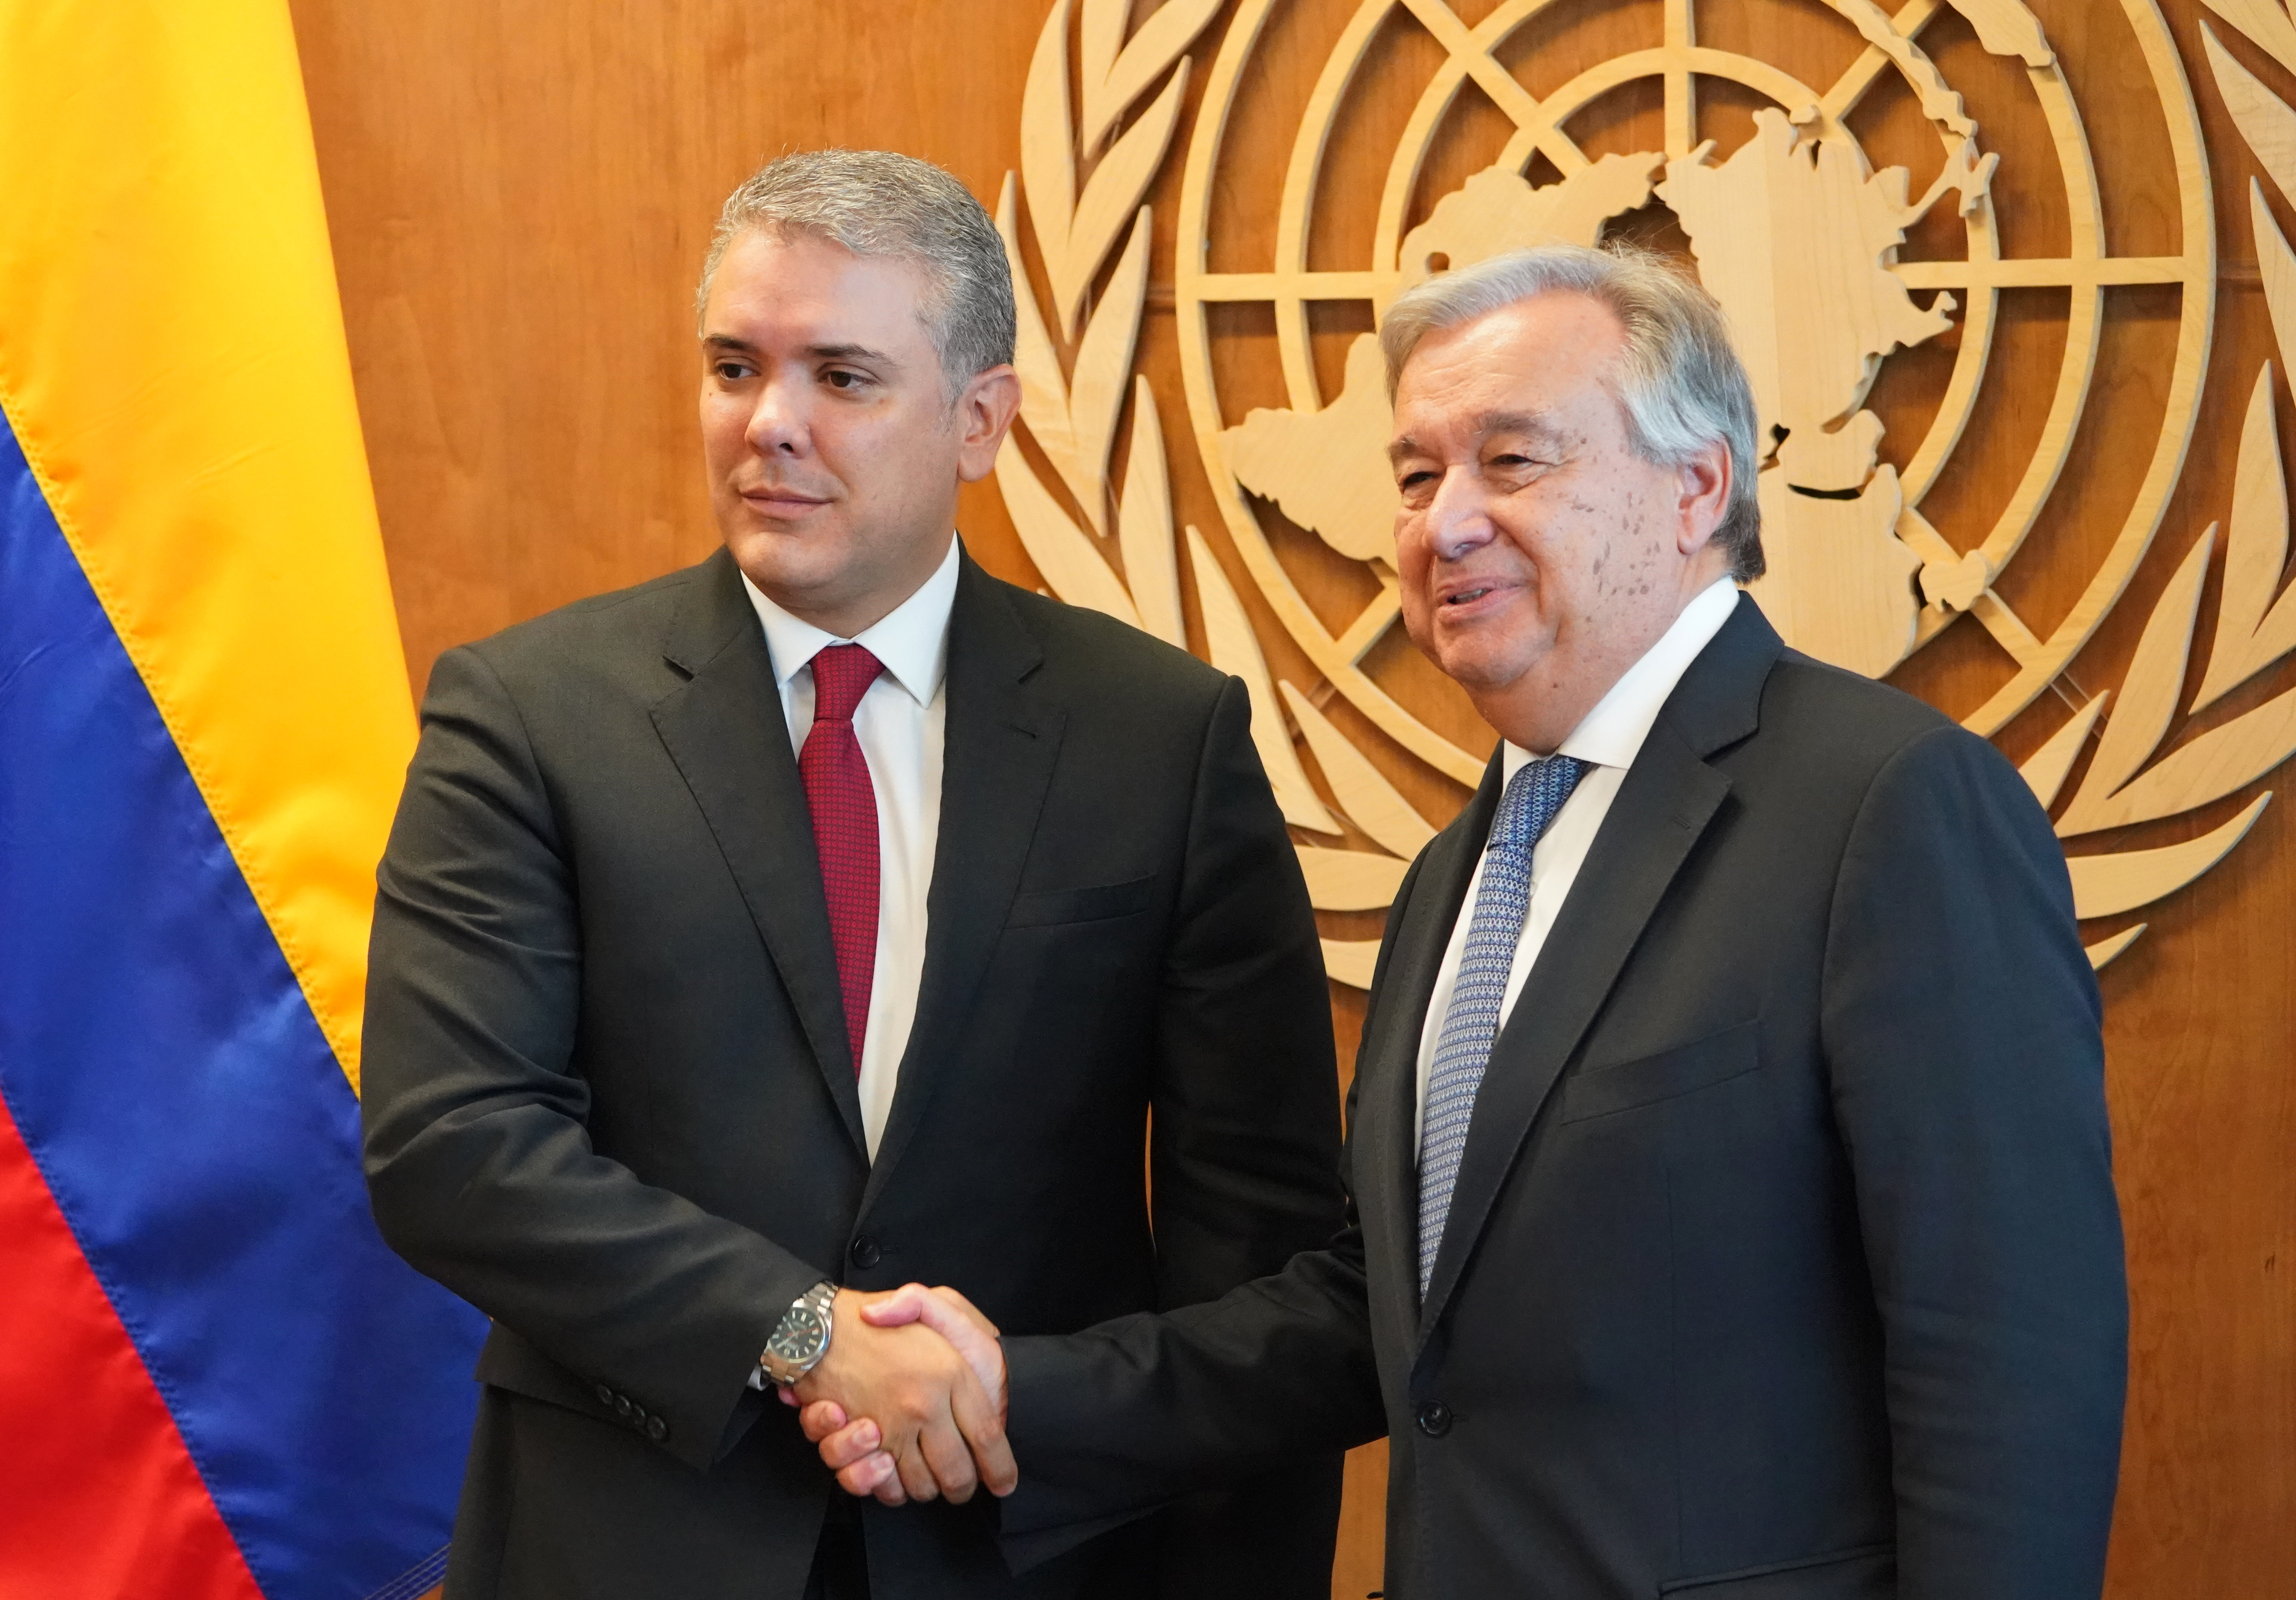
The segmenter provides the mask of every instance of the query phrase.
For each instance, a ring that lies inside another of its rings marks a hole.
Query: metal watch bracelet
[[[824,1279],[799,1296],[777,1324],[759,1358],[759,1366],[767,1383],[778,1386],[792,1385],[809,1373],[826,1353],[832,1333],[831,1309],[836,1292],[835,1283]]]

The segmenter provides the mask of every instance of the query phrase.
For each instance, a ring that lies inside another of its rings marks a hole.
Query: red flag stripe
[[[148,1372],[59,1210],[6,1105],[0,1099],[0,1238],[7,1241],[11,1280],[0,1301],[0,1595],[79,1600],[261,1600],[259,1589],[226,1529]]]

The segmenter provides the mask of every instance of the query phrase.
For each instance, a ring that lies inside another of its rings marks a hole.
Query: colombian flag
[[[371,1219],[357,1160],[357,1045],[373,874],[415,732],[357,418],[311,139],[285,0],[0,0],[0,1596],[11,1600],[400,1600],[437,1583],[475,1397],[469,1377],[483,1321],[388,1252]]]

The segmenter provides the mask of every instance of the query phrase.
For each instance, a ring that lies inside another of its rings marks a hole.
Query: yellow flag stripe
[[[404,664],[362,444],[298,59],[285,0],[204,0],[193,7],[126,0],[76,4],[0,0],[0,400],[53,511],[176,743],[354,1090],[373,877],[414,734]]]

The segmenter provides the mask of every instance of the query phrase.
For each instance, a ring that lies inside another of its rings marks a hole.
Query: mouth
[[[808,495],[791,488],[777,487],[742,488],[740,496],[746,503],[768,514],[796,515],[829,503],[826,496]]]
[[[1494,581],[1464,583],[1441,592],[1437,598],[1437,611],[1453,615],[1473,612],[1479,608],[1503,599],[1514,585]]]

